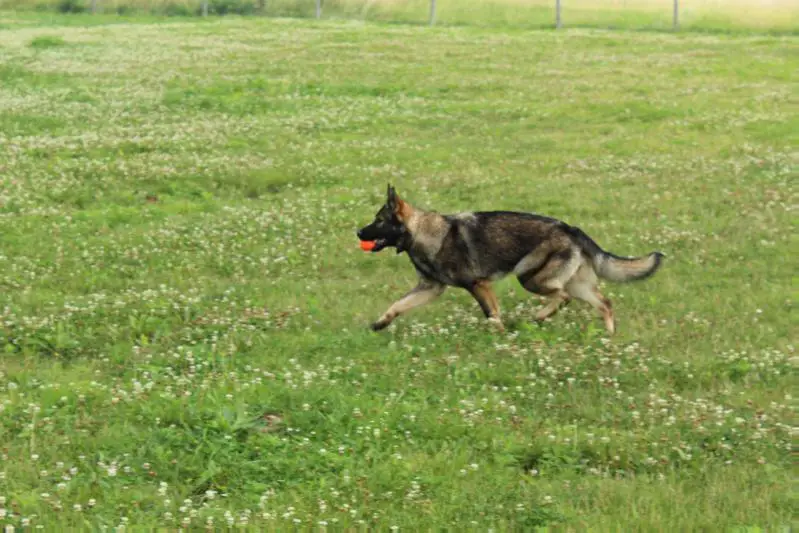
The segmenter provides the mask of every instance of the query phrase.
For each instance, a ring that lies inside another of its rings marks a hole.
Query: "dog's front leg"
[[[370,327],[375,331],[382,330],[390,324],[398,316],[407,312],[414,308],[427,304],[442,294],[446,288],[445,285],[434,282],[423,280],[417,286],[396,302],[375,322]]]
[[[501,320],[498,300],[491,286],[490,280],[480,280],[468,289],[480,306],[488,320],[500,331],[505,330]]]

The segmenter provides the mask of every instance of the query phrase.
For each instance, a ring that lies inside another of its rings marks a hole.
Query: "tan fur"
[[[491,285],[491,282],[487,280],[481,280],[476,282],[470,292],[484,310],[489,319],[493,321],[499,330],[504,330],[501,320],[499,303]]]
[[[411,205],[404,201],[398,197],[397,202],[396,214],[401,221],[406,222],[412,218],[414,211]]]
[[[428,257],[434,257],[440,249],[447,230],[446,220],[434,213],[429,213],[418,210],[411,209],[409,217],[404,221],[409,232],[415,237],[414,247],[416,250]]]
[[[432,301],[442,294],[446,287],[440,284],[430,283],[423,280],[418,285],[399,300],[390,306],[389,308],[376,323],[376,329],[381,329],[389,325],[395,319],[402,314],[406,313],[413,309],[424,305]]]
[[[552,243],[546,242],[525,256],[514,268],[513,272],[517,275],[523,274],[527,272],[535,270],[539,268],[552,252]]]
[[[570,297],[568,293],[564,291],[560,291],[550,297],[550,301],[547,305],[537,312],[535,320],[542,321],[555,314],[561,305],[569,301]]]
[[[654,253],[650,255],[636,258],[630,258],[622,260],[611,257],[604,257],[597,261],[595,268],[599,276],[607,280],[621,282],[633,280],[645,275],[654,269],[657,265],[658,259]]]
[[[615,321],[611,301],[602,294],[597,287],[597,279],[596,275],[588,265],[583,265],[577,273],[569,282],[566,287],[566,290],[570,296],[584,301],[595,308],[600,313],[603,318],[604,324],[608,333],[612,335],[615,331]]]

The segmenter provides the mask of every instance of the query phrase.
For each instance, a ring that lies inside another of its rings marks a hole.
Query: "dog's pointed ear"
[[[388,197],[387,206],[403,221],[407,221],[410,217],[413,211],[410,205],[398,196],[394,187],[389,184],[388,193]]]

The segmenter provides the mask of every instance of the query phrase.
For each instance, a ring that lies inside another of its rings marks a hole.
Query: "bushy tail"
[[[608,281],[621,282],[628,282],[645,279],[655,274],[661,265],[664,254],[656,251],[642,257],[621,257],[605,251],[594,241],[580,229],[572,227],[570,232],[582,250],[591,260],[594,270],[599,277]]]
[[[646,256],[632,258],[624,257],[620,257],[610,253],[604,252],[592,257],[593,266],[595,271],[600,278],[611,281],[620,282],[627,282],[646,279],[654,274],[659,268],[663,258],[663,254],[659,252],[653,252]]]

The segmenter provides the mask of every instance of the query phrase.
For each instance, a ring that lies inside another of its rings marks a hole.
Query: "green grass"
[[[796,238],[799,43],[795,37],[681,35],[595,31],[529,32],[276,20],[75,25],[75,17],[29,16],[0,19],[0,428],[0,524],[55,529],[247,524],[255,528],[450,530],[529,530],[536,526],[612,531],[781,530],[796,520],[791,443],[795,404]],[[658,249],[668,254],[663,270],[645,283],[605,286],[615,305],[619,333],[608,340],[594,311],[576,302],[541,326],[531,320],[539,303],[510,278],[497,286],[508,332],[493,333],[468,295],[454,290],[376,334],[367,325],[416,281],[406,256],[361,253],[354,230],[370,221],[382,202],[387,181],[412,204],[448,212],[472,209],[520,209],[551,215],[578,225],[609,250],[630,256]]]
[[[57,47],[62,46],[66,43],[64,41],[61,37],[53,36],[41,35],[31,40],[30,47],[40,49],[44,49]]]

